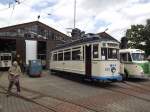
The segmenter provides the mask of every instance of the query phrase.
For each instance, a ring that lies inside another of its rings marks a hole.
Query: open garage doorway
[[[37,50],[37,58],[41,60],[43,68],[46,68],[46,41],[38,41],[37,47],[38,45]]]
[[[16,40],[14,39],[0,39],[0,52],[9,52],[16,51]]]
[[[14,39],[0,39],[0,52],[3,53],[12,53],[12,60],[15,60],[16,56],[16,40]]]

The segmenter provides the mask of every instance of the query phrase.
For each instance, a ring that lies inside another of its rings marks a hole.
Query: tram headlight
[[[111,70],[112,73],[115,73],[116,72],[116,68],[114,67],[112,67]]]

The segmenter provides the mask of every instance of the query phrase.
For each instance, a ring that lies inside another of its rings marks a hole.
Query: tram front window
[[[133,61],[143,61],[144,59],[144,54],[142,53],[133,53],[131,54]]]
[[[119,55],[119,53],[118,49],[112,48],[102,48],[101,51],[101,58],[102,60],[113,59],[118,59]]]
[[[1,60],[11,60],[11,56],[1,56]]]
[[[118,59],[118,50],[113,48],[108,48],[108,58],[111,59]]]
[[[101,48],[101,59],[103,60],[107,60],[107,48]]]

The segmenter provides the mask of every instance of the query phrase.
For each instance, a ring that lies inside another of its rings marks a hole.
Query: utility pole
[[[76,26],[76,0],[74,0],[74,30]]]

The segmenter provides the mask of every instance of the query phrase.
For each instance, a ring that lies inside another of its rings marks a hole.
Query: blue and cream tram
[[[94,80],[122,80],[122,78],[120,74],[119,75],[120,71],[119,52],[119,42],[114,39],[101,37],[99,35],[95,34],[85,34],[82,38],[66,44],[59,46],[56,48],[51,52],[50,67],[50,71],[55,72],[64,72],[71,73],[82,76],[85,78],[88,78]]]

